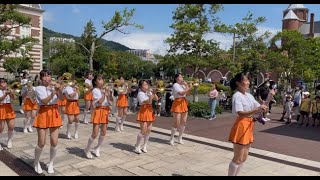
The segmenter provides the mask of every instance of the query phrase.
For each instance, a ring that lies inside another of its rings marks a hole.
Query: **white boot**
[[[123,131],[124,130],[123,127],[124,122],[126,118],[126,115],[123,115],[121,119],[120,130]]]
[[[34,169],[38,174],[42,174],[42,168],[41,168],[39,160],[42,152],[42,148],[39,148],[37,145],[35,148],[35,156],[34,165]]]
[[[142,132],[139,132],[139,134],[137,136],[137,140],[135,145],[134,146],[135,149],[134,150],[136,153],[141,154],[141,148],[140,143],[142,139],[142,138],[144,135],[140,133]]]
[[[32,118],[29,118],[28,123],[28,130],[30,133],[33,132],[32,125],[33,123]]]
[[[85,154],[88,159],[92,159],[93,158],[91,152],[90,152],[92,144],[94,140],[94,138],[93,140],[91,136],[88,141],[87,147],[84,149]]]
[[[171,132],[170,145],[174,146],[174,137],[177,130],[176,128],[172,127]]]
[[[47,164],[48,169],[48,173],[50,174],[54,173],[54,169],[53,162],[56,156],[57,150],[57,148],[55,147],[51,147],[50,150],[50,161],[48,165]]]
[[[8,135],[7,148],[10,149],[12,148],[12,143],[13,131],[8,131]]]
[[[228,176],[235,176],[237,172],[239,165],[238,165],[231,161],[229,165],[228,174]]]
[[[144,135],[144,142],[142,150],[144,153],[147,153],[147,143],[149,139],[150,135],[150,133],[148,133]]]
[[[74,138],[77,139],[78,139],[79,135],[78,136],[78,131],[79,123],[75,123],[75,131]]]
[[[184,124],[183,126],[180,126],[179,129],[179,134],[178,141],[180,144],[184,144],[183,140],[182,139],[182,138],[185,128]]]
[[[100,148],[104,140],[105,136],[101,136],[101,134],[99,137],[97,146],[95,147],[94,148],[92,152],[96,155],[95,156],[99,157],[100,155]]]
[[[239,176],[237,175],[239,174],[241,169],[243,165],[243,163],[239,164],[239,165],[235,174],[235,176]]]
[[[115,131],[119,132],[120,130],[119,123],[120,125],[120,118],[122,118],[117,116],[116,118],[116,122]]]
[[[66,134],[68,139],[71,139],[71,133],[70,132],[71,124],[68,123],[67,125],[67,129]]]
[[[30,118],[25,118],[24,121],[24,126],[23,133],[28,133],[28,128],[27,130],[28,126],[28,119]]]

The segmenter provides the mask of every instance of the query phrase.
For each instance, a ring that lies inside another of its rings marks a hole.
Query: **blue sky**
[[[136,12],[133,21],[144,26],[144,30],[128,29],[131,34],[125,35],[118,33],[111,33],[104,37],[105,39],[115,41],[135,49],[150,49],[151,53],[164,54],[168,46],[162,42],[174,31],[169,27],[172,23],[172,13],[178,5],[174,4],[123,4],[119,5],[115,4],[42,4],[42,8],[45,10],[44,19],[44,26],[55,31],[66,33],[78,36],[80,36],[83,31],[84,25],[91,19],[97,27],[98,32],[102,31],[101,21],[108,21],[113,15],[116,10],[123,10],[126,6],[128,9],[135,8]],[[290,4],[226,4],[223,11],[218,14],[222,21],[227,24],[233,24],[240,21],[250,10],[256,17],[261,16],[266,17],[267,21],[260,26],[261,31],[268,30],[274,34],[282,28],[282,13]],[[207,38],[212,38],[222,43],[220,47],[224,49],[229,48],[232,42],[232,38],[230,35],[214,34],[210,34]],[[320,13],[320,4],[304,4],[305,7],[309,8],[309,13],[315,13],[315,20],[318,21]]]

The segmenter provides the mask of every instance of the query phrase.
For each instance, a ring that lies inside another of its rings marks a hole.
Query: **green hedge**
[[[209,117],[211,113],[210,106],[209,108],[208,102],[188,102],[188,111],[189,109],[188,115],[198,117]],[[217,106],[216,109],[216,114],[222,114],[223,110],[221,106]]]

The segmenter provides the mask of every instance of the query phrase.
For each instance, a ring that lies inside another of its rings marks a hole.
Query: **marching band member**
[[[79,121],[79,117],[80,111],[79,104],[78,100],[80,95],[79,87],[77,86],[75,81],[73,82],[68,83],[68,85],[65,89],[65,96],[67,101],[66,106],[66,113],[68,117],[67,132],[66,132],[68,140],[69,139],[71,139],[71,135],[70,130],[71,126],[75,121],[75,131],[74,138],[77,139],[78,139],[78,133]]]
[[[59,112],[62,118],[62,122],[64,122],[66,118],[67,114],[66,116],[66,108],[67,100],[65,96],[65,90],[66,86],[64,84],[61,88],[62,93],[63,95],[63,99],[61,100],[62,99],[58,99],[57,103],[59,108]],[[58,79],[58,83],[61,84],[63,84],[63,80],[61,75]],[[61,128],[63,126],[62,124]]]
[[[183,81],[183,77],[180,73],[175,75],[175,78],[173,84],[173,92],[174,100],[171,108],[171,112],[173,113],[174,118],[174,122],[172,126],[171,132],[170,145],[174,145],[174,137],[177,130],[179,131],[179,135],[178,142],[183,145],[182,137],[185,129],[188,113],[187,101],[186,96],[190,91],[190,87],[187,83]]]
[[[96,75],[93,80],[93,84],[95,87],[92,92],[93,92],[94,101],[95,105],[95,109],[91,118],[91,122],[93,123],[93,130],[91,136],[88,141],[87,147],[84,150],[85,154],[88,159],[92,159],[93,158],[91,152],[91,147],[99,132],[99,127],[101,127],[100,134],[97,145],[92,151],[95,156],[99,157],[100,155],[100,148],[104,140],[106,133],[107,129],[108,119],[110,109],[110,105],[111,105],[113,100],[111,91],[105,86],[104,85],[104,80],[102,76],[103,75]]]
[[[143,80],[139,81],[139,88],[140,90],[137,97],[140,105],[140,109],[137,116],[137,120],[140,124],[140,131],[138,135],[137,136],[137,140],[136,142],[134,151],[139,154],[141,153],[141,149],[140,144],[142,137],[144,138],[144,142],[142,150],[145,154],[147,151],[147,144],[152,128],[152,124],[155,120],[155,115],[153,112],[152,104],[152,100],[158,100],[158,98],[156,94],[156,89],[153,89],[153,92],[147,90],[149,89],[148,84],[146,80]]]
[[[127,95],[128,91],[128,86],[125,82],[124,78],[121,75],[119,78],[120,84],[117,89],[119,95],[117,101],[118,115],[116,118],[116,123],[115,130],[118,131],[123,131],[123,125],[126,118],[128,107],[128,99]]]
[[[50,145],[51,143],[50,152],[50,161],[48,165],[47,164],[49,174],[54,173],[54,169],[53,162],[56,156],[59,130],[58,129],[62,124],[62,120],[58,110],[57,99],[63,99],[63,95],[61,89],[60,84],[52,82],[51,76],[51,72],[48,70],[42,70],[40,73],[40,80],[42,81],[42,85],[35,88],[36,93],[38,106],[40,107],[37,115],[34,122],[34,127],[37,128],[38,136],[38,143],[35,149],[35,155],[34,168],[36,172],[40,174],[42,173],[42,169],[40,165],[39,161],[43,148],[46,143],[46,139],[47,129],[49,129],[50,137]]]
[[[243,164],[246,160],[248,156],[249,152],[250,144],[254,141],[253,132],[254,124],[253,115],[256,113],[267,109],[267,105],[260,105],[254,98],[250,93],[246,93],[249,89],[250,82],[247,77],[247,76],[242,73],[238,73],[230,82],[230,86],[232,90],[237,90],[235,94],[233,95],[232,100],[232,113],[237,116],[236,120],[230,132],[229,139],[233,144],[234,157],[233,158],[229,165],[228,176],[236,176],[238,175]]]
[[[25,117],[24,124],[24,129],[23,131],[24,133],[33,132],[32,126],[33,122],[34,117],[35,118],[38,108],[38,107],[36,99],[35,88],[32,84],[34,82],[30,81],[22,88],[21,92],[23,99],[23,108]]]
[[[16,117],[16,115],[12,107],[11,102],[15,97],[14,93],[10,90],[9,91],[6,79],[2,78],[0,78],[0,138],[3,131],[5,122],[7,123],[8,129],[8,133],[7,148],[12,148],[12,142],[13,132],[15,124],[14,120]],[[3,150],[0,144],[0,151]]]
[[[86,107],[84,113],[84,121],[82,121],[86,124],[88,124],[89,120],[88,116],[87,118],[88,112],[89,114],[91,109],[92,111],[93,107],[93,97],[92,90],[93,86],[92,85],[93,73],[90,71],[89,70],[86,74],[86,77],[85,84],[89,85],[89,90],[85,93],[84,98]]]

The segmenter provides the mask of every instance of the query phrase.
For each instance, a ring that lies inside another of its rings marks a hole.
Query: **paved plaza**
[[[46,169],[46,165],[49,161],[49,136],[40,160],[45,175],[56,176],[106,176],[110,175],[115,176],[184,176],[226,176],[229,163],[233,155],[231,143],[188,134],[186,136],[184,145],[177,144],[171,147],[168,143],[170,131],[164,128],[155,128],[151,135],[147,153],[137,154],[133,152],[133,148],[138,130],[138,125],[134,122],[126,122],[125,127],[125,131],[121,132],[114,131],[114,125],[115,118],[111,118],[108,126],[107,136],[101,149],[101,156],[93,159],[87,159],[83,151],[86,145],[92,129],[92,125],[80,124],[79,131],[79,139],[67,139],[65,134],[66,130],[65,126],[60,130],[57,157],[55,161],[55,174],[47,174]],[[309,176],[320,175],[319,169],[320,163],[315,161],[295,157],[259,149],[252,148],[250,156],[239,175],[246,176],[287,176],[291,175],[296,176],[304,175]],[[4,151],[12,154],[27,164],[30,170],[34,159],[34,150],[37,140],[36,132],[25,134],[22,131],[23,118],[16,119],[16,127],[13,142],[14,147],[8,150],[6,146]],[[0,171],[0,175],[10,175],[15,173],[8,171]],[[3,137],[0,142],[5,146],[6,137]],[[1,170],[4,163],[0,163]],[[93,145],[97,143],[96,139]],[[71,129],[73,133],[74,127]]]

